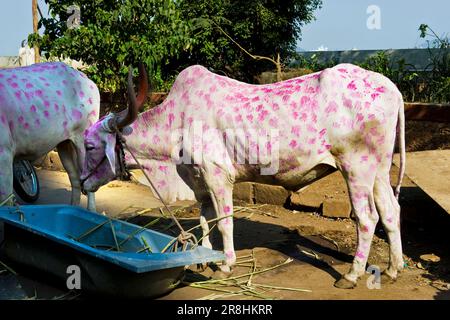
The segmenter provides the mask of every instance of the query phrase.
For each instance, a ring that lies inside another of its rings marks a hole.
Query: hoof
[[[393,283],[396,282],[397,278],[390,275],[385,271],[382,272],[381,277],[381,283],[385,284],[389,283]]]
[[[197,269],[199,272],[203,272],[206,271],[207,267],[208,269],[208,263],[204,263],[202,264],[197,264]]]
[[[221,265],[220,267],[219,265],[220,272],[224,273],[225,274],[231,275],[232,274],[232,270],[230,266],[228,265]]]
[[[335,282],[334,285],[336,287],[342,289],[352,289],[356,287],[356,283],[350,281],[343,277],[342,278]]]
[[[233,271],[231,269],[229,272],[225,271],[222,271],[220,267],[219,270],[218,268],[214,273],[213,278],[216,279],[226,279],[230,277],[232,275]]]

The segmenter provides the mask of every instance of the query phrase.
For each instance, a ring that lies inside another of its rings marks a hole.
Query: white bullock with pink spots
[[[62,63],[43,63],[24,67],[0,70],[0,201],[13,193],[13,159],[19,159],[36,160],[56,147],[62,162],[69,176],[72,188],[71,204],[78,205],[80,201],[80,175],[85,156],[84,141],[84,131],[99,119],[100,98],[97,86],[82,73]],[[95,209],[94,195],[89,193],[88,206],[91,211]]]
[[[133,133],[126,138],[129,148],[141,159],[147,159],[158,165],[147,169],[149,173],[157,171],[159,178],[155,185],[164,190],[174,186],[160,177],[172,178],[174,167],[202,204],[200,220],[204,234],[209,231],[207,220],[217,216],[223,218],[218,223],[226,257],[224,271],[229,271],[236,259],[233,241],[233,185],[238,182],[251,181],[280,185],[293,191],[339,168],[347,182],[350,197],[357,224],[357,248],[351,269],[335,285],[341,288],[355,287],[358,278],[364,273],[376,224],[380,217],[387,234],[390,245],[390,262],[385,274],[395,279],[403,264],[400,230],[400,208],[397,200],[404,171],[404,107],[401,93],[389,79],[381,75],[350,64],[342,64],[316,73],[268,85],[251,85],[211,73],[203,66],[192,66],[182,71],[177,78],[167,98],[161,105],[139,115],[136,110],[130,110]],[[88,130],[86,136],[88,151],[83,176],[88,176],[105,154],[111,155],[115,147],[115,115],[110,115]],[[85,190],[94,191],[102,184],[114,178],[117,159],[107,156],[111,163],[103,167],[101,178],[90,177],[84,184]],[[395,193],[391,187],[389,175],[396,137],[398,127],[402,165]],[[202,244],[211,248],[209,238],[204,237]]]

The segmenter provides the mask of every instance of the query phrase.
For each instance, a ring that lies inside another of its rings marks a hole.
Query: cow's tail
[[[399,173],[397,181],[397,184],[395,188],[395,196],[398,201],[399,197],[402,181],[404,176],[406,163],[405,139],[405,121],[404,104],[403,99],[400,99],[400,105],[398,113],[397,130],[398,134],[399,152],[400,158]]]

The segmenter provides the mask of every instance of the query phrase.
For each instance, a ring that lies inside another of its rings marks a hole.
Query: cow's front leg
[[[0,203],[13,193],[13,158],[10,153],[6,151],[3,147],[0,146],[1,150],[0,155]],[[12,200],[5,204],[8,205],[14,205],[13,200]]]
[[[78,200],[78,205],[80,200],[80,195],[78,195],[78,191],[73,189],[73,185],[80,185],[81,183],[79,177],[81,173],[84,164],[85,158],[85,154],[84,143],[82,139],[78,138],[73,140],[73,147],[70,153],[72,157],[70,161],[73,165],[69,163],[71,170],[76,170],[76,175],[73,171],[71,174],[69,172],[69,178],[71,175],[78,180],[71,181],[72,187],[72,202]],[[96,212],[95,193],[91,192],[87,192],[87,208],[89,211]],[[64,152],[64,150],[61,151]]]
[[[77,156],[76,151],[73,144],[71,140],[67,140],[60,143],[57,147],[58,154],[63,165],[69,177],[71,185],[71,205],[79,205],[81,196],[80,176],[80,172],[77,161]]]

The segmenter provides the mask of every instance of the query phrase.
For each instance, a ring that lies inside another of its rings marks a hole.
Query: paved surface
[[[449,195],[450,185],[450,150],[433,150],[429,151],[423,151],[406,153],[406,175],[444,209],[450,214],[450,199]],[[394,158],[395,165],[399,166],[399,157],[397,153]]]
[[[107,185],[100,188],[96,194],[97,212],[104,212],[110,216],[114,216],[125,210],[131,205],[140,208],[154,208],[161,207],[162,203],[154,197],[149,187],[132,182],[113,181]],[[40,184],[41,195],[35,204],[70,204],[71,194],[71,186],[67,174],[63,172],[43,170],[37,170]],[[87,196],[82,195],[81,202],[81,206],[86,207]],[[189,202],[182,201],[176,203],[176,205],[184,205]],[[19,203],[23,203],[19,198]]]

